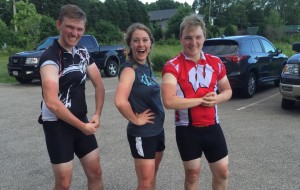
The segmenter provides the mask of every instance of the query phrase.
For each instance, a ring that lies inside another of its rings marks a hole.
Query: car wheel
[[[31,78],[25,78],[19,77],[15,77],[17,81],[23,84],[27,84],[32,82],[33,79]]]
[[[294,100],[290,100],[288,99],[282,98],[281,107],[284,109],[291,109],[295,107],[295,101]]]
[[[118,74],[118,70],[119,70],[117,62],[113,60],[109,60],[107,63],[104,71],[106,76],[110,77],[114,77]]]
[[[257,86],[257,83],[255,74],[252,72],[250,72],[247,76],[246,87],[243,91],[243,95],[245,98],[249,98],[253,97],[254,93],[255,94]]]

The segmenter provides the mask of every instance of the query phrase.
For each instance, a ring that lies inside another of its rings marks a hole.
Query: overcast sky
[[[193,4],[194,0],[175,0],[173,1],[182,3],[186,2],[190,5],[192,6],[192,2]],[[138,0],[144,3],[147,3],[148,1],[149,4],[153,2],[156,2],[158,0]]]

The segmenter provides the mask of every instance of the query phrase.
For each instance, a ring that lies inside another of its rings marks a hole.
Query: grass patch
[[[7,69],[8,57],[9,56],[0,55],[0,83],[16,83],[16,79],[13,77],[9,76]]]
[[[276,48],[281,49],[283,54],[288,55],[286,56],[290,57],[296,53],[292,50],[292,44],[279,42],[278,43],[274,43],[274,46],[275,44]]]

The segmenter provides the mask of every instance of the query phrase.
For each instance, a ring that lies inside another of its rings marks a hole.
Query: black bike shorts
[[[78,129],[74,127],[63,121],[59,120],[60,121],[44,121],[43,126],[46,142],[46,144],[51,163],[54,164],[66,163],[74,159],[74,152],[76,155],[80,159],[92,151],[99,147],[96,140],[95,135],[86,135]],[[83,120],[87,123],[87,118]]]
[[[222,130],[219,124],[205,127],[181,126],[176,126],[176,140],[177,144],[180,154],[182,161],[188,161],[202,157],[202,151],[205,155],[205,156],[209,163],[213,163],[227,156],[228,155],[228,151],[224,135]]]

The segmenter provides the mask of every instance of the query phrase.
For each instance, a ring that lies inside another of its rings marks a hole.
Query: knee
[[[140,190],[149,190],[154,189],[153,186],[154,188],[154,184],[150,182],[144,182],[139,184],[137,189]]]
[[[54,190],[55,189],[66,190],[69,190],[71,186],[71,180],[67,179],[62,179],[64,180],[60,180],[56,181],[55,186]]]
[[[143,177],[144,178],[139,178],[138,181],[138,188],[136,189],[140,190],[143,190],[154,189],[155,185],[155,178],[153,177],[148,176],[147,178]]]
[[[228,169],[225,170],[220,173],[220,178],[223,180],[227,180],[229,177],[229,173]]]
[[[101,179],[102,177],[102,171],[100,167],[92,169],[89,173],[88,178],[93,179]]]
[[[185,175],[186,181],[187,179],[190,183],[194,183],[198,181],[199,179],[200,173],[200,169],[188,169],[186,170],[185,171]]]
[[[218,173],[214,176],[216,179],[220,180],[224,181],[222,180],[227,180],[229,177],[229,172],[228,167],[224,167],[220,169]]]

